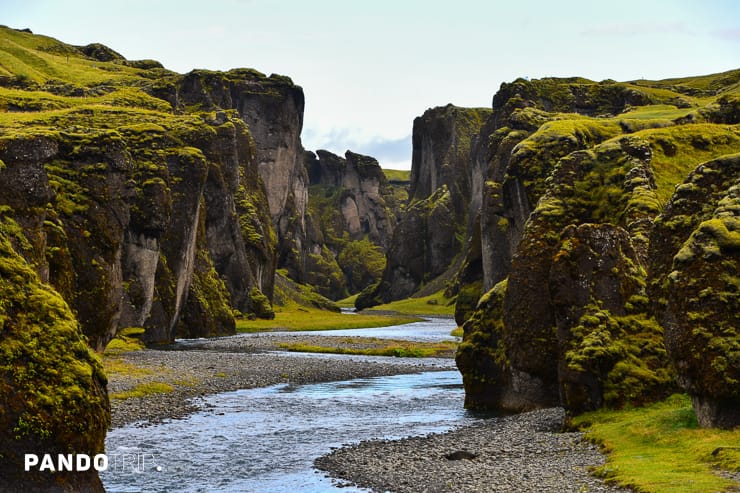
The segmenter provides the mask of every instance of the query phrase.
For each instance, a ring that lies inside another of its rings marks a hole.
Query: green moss
[[[683,125],[662,129],[645,130],[636,134],[641,138],[649,142],[652,150],[651,165],[654,171],[658,197],[662,204],[667,203],[673,193],[676,186],[681,183],[696,166],[703,162],[708,161],[726,154],[736,153],[740,143],[740,126],[736,125],[732,126],[703,123],[705,124]]]
[[[293,352],[323,353],[342,354],[353,354],[375,356],[385,356],[411,358],[446,357],[452,357],[457,347],[457,342],[448,341],[436,343],[430,343],[386,340],[370,338],[346,338],[335,345],[330,346],[324,345],[313,345],[298,343],[286,343],[280,344],[280,348]]]
[[[256,287],[253,287],[250,291],[249,295],[250,297],[251,305],[257,317],[270,320],[276,317],[269,299]]]
[[[383,172],[389,182],[396,182],[402,184],[408,184],[410,181],[410,177],[411,171],[409,170],[385,169],[384,167]]]
[[[106,347],[104,354],[109,356],[113,355],[117,355],[124,352],[135,351],[144,349],[145,345],[141,338],[144,335],[145,329],[137,327],[130,327],[120,330],[117,334],[115,338],[110,341]]]
[[[392,326],[415,322],[421,320],[415,317],[400,315],[361,313],[351,315],[292,304],[285,307],[277,307],[274,320],[238,320],[237,325],[237,332],[254,332],[278,330],[312,331],[317,330],[341,330],[359,328]]]
[[[110,418],[108,404],[104,391],[106,381],[100,361],[90,350],[69,307],[55,291],[40,282],[35,273],[12,248],[5,234],[6,222],[0,220],[0,290],[3,294],[0,305],[0,400],[6,403],[0,417],[0,443],[5,444],[0,452],[7,458],[21,462],[17,451],[27,451],[45,447],[45,451],[98,453],[103,451],[103,441]]]
[[[596,375],[601,381],[604,405],[611,407],[620,407],[626,404],[638,405],[656,398],[666,388],[670,388],[674,377],[667,363],[667,356],[663,341],[663,329],[655,320],[642,314],[617,316],[594,306],[587,306],[577,325],[571,329],[571,347],[565,352],[565,362],[571,370]]]

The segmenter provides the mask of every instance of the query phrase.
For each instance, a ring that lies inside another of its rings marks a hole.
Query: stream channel
[[[302,492],[368,491],[351,487],[339,487],[312,466],[314,459],[329,452],[335,447],[370,439],[391,439],[439,432],[474,422],[477,418],[463,410],[464,394],[460,375],[455,368],[453,360],[445,360],[440,371],[304,385],[283,384],[270,387],[235,391],[208,396],[203,399],[203,410],[188,417],[143,427],[134,424],[110,430],[105,444],[110,467],[100,475],[108,493],[139,492]],[[394,327],[320,332],[327,335],[350,335],[431,341],[450,338],[449,333],[455,327],[454,320],[433,319],[413,324]],[[315,355],[327,359],[327,365],[334,358],[369,358],[344,355]]]

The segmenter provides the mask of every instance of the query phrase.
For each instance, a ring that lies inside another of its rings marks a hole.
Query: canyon
[[[572,415],[604,407],[638,406],[683,390],[691,396],[701,426],[731,428],[740,425],[740,277],[740,71],[659,81],[597,82],[581,78],[518,79],[501,85],[488,108],[462,108],[451,105],[430,108],[413,122],[413,156],[409,182],[389,180],[377,159],[347,150],[343,158],[325,150],[305,151],[301,142],[305,93],[288,77],[243,69],[173,73],[152,60],[127,60],[105,45],[74,46],[43,36],[0,26],[0,353],[2,476],[18,481],[19,451],[100,453],[110,417],[104,375],[96,355],[123,329],[142,326],[147,343],[233,334],[237,318],[272,318],[277,284],[285,279],[305,285],[322,307],[356,293],[358,310],[401,299],[443,292],[465,333],[457,355],[469,409],[524,411],[561,405]],[[101,491],[100,480],[93,474],[61,478],[89,491]]]

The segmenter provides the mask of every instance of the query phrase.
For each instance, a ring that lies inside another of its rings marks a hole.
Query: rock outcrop
[[[459,276],[457,320],[464,323],[464,340],[456,359],[463,374],[468,408],[521,410],[563,404],[571,413],[656,399],[674,390],[674,376],[693,395],[698,416],[703,423],[725,426],[738,420],[728,409],[737,406],[737,396],[730,391],[738,370],[736,325],[732,278],[725,273],[733,257],[733,185],[736,178],[726,166],[722,178],[711,174],[714,186],[688,183],[673,190],[697,164],[740,149],[738,121],[730,118],[739,100],[730,89],[740,75],[737,71],[710,77],[713,90],[684,87],[679,82],[595,83],[581,79],[550,79],[504,84],[494,98],[492,114],[481,130],[472,153],[473,167],[484,173],[479,221],[474,222],[467,257]],[[736,159],[729,157],[706,163],[698,169],[713,169]],[[712,104],[693,100],[694,91],[717,98]],[[673,213],[690,203],[695,210]],[[652,116],[653,107],[668,108]]]
[[[740,425],[740,304],[738,268],[740,253],[740,153],[704,163],[697,167],[677,189],[650,235],[650,290],[660,322],[665,329],[666,346],[675,366],[681,384],[691,396],[699,423],[703,426],[730,428]]]
[[[412,140],[413,149],[409,203],[402,215],[389,246],[386,269],[379,284],[358,297],[356,305],[359,309],[408,297],[417,291],[421,286],[446,272],[465,248],[466,225],[476,213],[477,201],[471,201],[471,192],[481,187],[480,180],[469,164],[472,142],[490,111],[485,109],[460,108],[448,105],[428,110],[414,121]]]
[[[306,164],[310,179],[311,186],[318,186],[326,193],[342,190],[336,205],[342,217],[341,231],[347,231],[351,240],[358,240],[366,237],[372,242],[386,249],[396,224],[395,212],[391,209],[393,196],[384,173],[376,159],[347,151],[343,159],[327,151],[319,150],[316,154],[316,159],[307,159]]]
[[[199,71],[183,76],[146,64],[126,64],[112,51],[94,45],[83,50],[61,43],[53,48],[65,61],[55,69],[58,76],[72,65],[91,72],[86,86],[70,76],[68,80],[53,79],[43,71],[51,66],[37,67],[32,78],[5,80],[10,85],[37,90],[32,97],[13,90],[0,93],[3,107],[28,115],[22,127],[7,129],[0,142],[1,176],[0,204],[9,208],[7,214],[24,227],[26,240],[18,251],[69,302],[93,348],[101,350],[121,326],[144,326],[149,342],[167,342],[178,336],[191,337],[233,333],[235,311],[269,317],[278,246],[273,224],[283,221],[269,212],[284,209],[269,206],[269,194],[259,173],[267,162],[282,170],[266,174],[305,176],[299,139],[303,102],[302,90],[285,77],[263,75],[247,69],[221,73]],[[33,53],[39,42],[36,36],[3,29],[24,50]],[[94,57],[99,62],[91,69],[84,57]],[[112,74],[100,86],[99,71]],[[246,122],[257,128],[257,141]],[[305,197],[305,185],[294,186]]]
[[[49,286],[41,282],[36,272],[15,250],[13,243],[29,246],[19,224],[6,216],[7,208],[0,213],[0,327],[0,443],[2,491],[32,491],[54,492],[71,491],[104,492],[103,486],[95,470],[81,472],[41,470],[37,467],[25,472],[25,454],[36,454],[40,461],[44,454],[51,454],[55,461],[58,454],[84,454],[91,457],[104,452],[104,439],[110,420],[110,410],[106,388],[106,380],[100,361],[90,350],[72,312],[61,296]]]
[[[307,220],[306,253],[299,268],[289,272],[292,278],[316,287],[321,294],[332,299],[338,299],[357,292],[378,281],[385,265],[384,256],[398,220],[399,207],[394,192],[378,162],[374,158],[347,151],[344,158],[324,150],[320,150],[315,153],[306,152],[305,163],[310,182],[309,214]]]
[[[175,81],[167,93],[155,93],[171,102],[176,110],[192,108],[208,111],[224,109],[236,109],[240,118],[247,124],[254,143],[254,161],[266,195],[269,213],[278,241],[276,259],[268,258],[261,259],[268,264],[261,271],[259,287],[268,297],[272,296],[273,277],[276,265],[290,269],[300,264],[305,251],[306,226],[305,222],[308,200],[308,178],[304,165],[304,156],[300,138],[303,121],[304,99],[303,91],[287,77],[274,74],[268,77],[252,69],[237,69],[226,72],[194,71]]]

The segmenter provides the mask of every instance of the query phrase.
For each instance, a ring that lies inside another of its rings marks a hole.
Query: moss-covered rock
[[[383,277],[373,293],[366,293],[357,300],[363,299],[362,303],[373,303],[379,299],[383,303],[408,297],[416,291],[425,283],[444,273],[450,265],[451,261],[462,249],[461,241],[458,237],[459,225],[455,220],[455,206],[452,200],[452,195],[447,185],[443,185],[428,197],[409,204],[395,232],[389,250],[386,267]]]
[[[691,396],[699,423],[704,426],[732,428],[740,424],[740,328],[740,280],[737,267],[740,254],[740,155],[734,154],[702,164],[678,187],[651,235],[651,258],[655,263],[651,271],[651,289],[659,319],[665,328],[666,346],[677,370],[680,383]]]
[[[378,162],[374,158],[347,151],[344,158],[320,149],[317,153],[307,152],[305,156],[305,164],[311,183],[309,190],[309,204],[306,226],[307,237],[304,242],[308,247],[300,264],[289,270],[292,278],[316,286],[321,294],[332,299],[338,299],[357,293],[380,279],[385,265],[385,254],[398,220],[399,208],[396,203],[394,187],[389,184]],[[328,268],[334,264],[343,272],[344,280],[332,279],[337,270]]]
[[[465,250],[468,233],[477,213],[477,198],[474,167],[471,162],[472,150],[481,127],[492,111],[484,108],[463,108],[450,105],[433,108],[414,120],[412,136],[412,165],[408,204],[404,209],[388,249],[386,271],[375,293],[357,298],[364,303],[386,302],[407,297],[454,266],[459,266],[459,258]]]
[[[603,406],[615,408],[627,404],[636,405],[665,397],[674,391],[673,376],[663,342],[663,330],[657,322],[646,314],[645,271],[627,232],[620,227],[607,224],[584,224],[577,227],[572,224],[562,232],[559,250],[552,262],[549,279],[549,285],[557,328],[558,358],[558,375],[562,404],[574,414],[597,409]]]
[[[508,281],[504,280],[480,298],[475,311],[463,326],[463,340],[458,349],[456,356],[456,364],[462,374],[465,391],[465,408],[489,410],[503,407],[511,384],[511,375],[504,344],[503,303]],[[505,407],[521,410],[529,407],[525,401],[507,402]]]
[[[0,335],[0,456],[0,474],[3,479],[3,488],[15,491],[104,491],[96,472],[24,472],[24,454],[86,454],[91,457],[104,451],[104,440],[110,417],[105,377],[99,360],[89,349],[70,308],[52,288],[40,282],[36,273],[12,248],[6,232],[13,224],[7,219],[0,219]]]
[[[739,131],[732,118],[737,71],[710,77],[684,80],[685,90],[657,81],[595,83],[584,79],[519,80],[503,86],[494,98],[493,113],[482,128],[473,156],[482,174],[479,229],[473,229],[471,241],[480,241],[480,247],[469,247],[454,290],[467,295],[458,298],[460,315],[470,313],[465,332],[482,334],[493,321],[480,309],[470,312],[470,293],[486,291],[506,277],[508,281],[501,307],[494,313],[499,335],[490,348],[472,338],[465,344],[464,368],[476,368],[469,354],[478,354],[484,363],[495,346],[503,352],[506,368],[482,364],[502,387],[480,390],[484,375],[471,380],[468,407],[519,408],[562,404],[575,413],[605,405],[639,404],[671,390],[673,374],[663,341],[663,317],[656,320],[654,306],[667,306],[666,280],[678,258],[694,259],[695,243],[682,249],[694,229],[707,220],[728,187],[717,182],[702,188],[680,182],[697,164],[740,149]],[[685,200],[704,210],[705,217],[698,222],[693,212],[680,213],[667,221],[679,235],[654,235],[653,223],[678,184]],[[702,239],[711,231],[719,240],[709,241],[703,255],[731,242],[732,228],[723,222],[705,223]],[[722,293],[730,293],[732,282],[723,284]],[[647,265],[654,269],[648,287]],[[473,378],[471,372],[463,371],[464,381]],[[722,358],[716,366],[725,368]]]
[[[206,298],[217,313],[250,312],[252,286],[272,297],[277,241],[269,211],[266,191],[255,158],[257,146],[242,114],[233,110],[243,96],[259,106],[261,99],[278,100],[288,92],[302,101],[302,91],[284,78],[270,78],[250,70],[178,76],[151,63],[125,64],[120,55],[99,44],[80,49],[50,39],[0,28],[0,34],[13,40],[16,50],[0,50],[3,60],[10,59],[29,83],[15,89],[0,87],[0,107],[15,109],[14,118],[0,119],[3,135],[0,144],[3,165],[0,204],[10,206],[23,233],[13,240],[20,253],[70,302],[93,346],[101,350],[120,327],[146,326],[148,341],[171,341],[181,317],[192,309],[191,319],[202,319],[202,304],[191,301]],[[233,331],[233,317],[217,315],[206,324],[212,334]],[[46,65],[38,65],[37,51],[45,52]],[[223,307],[221,289],[225,286],[229,294]],[[89,56],[96,58],[96,67],[91,67]],[[100,72],[109,73],[103,81]]]

